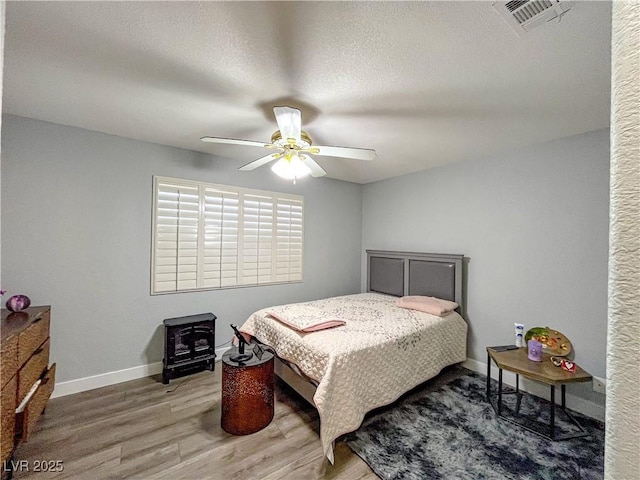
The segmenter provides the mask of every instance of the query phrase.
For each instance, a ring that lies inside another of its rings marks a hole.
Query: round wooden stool
[[[234,435],[245,435],[254,433],[266,427],[274,417],[274,354],[264,351],[260,359],[255,355],[245,362],[238,362],[231,360],[232,356],[237,354],[236,349],[232,349],[223,355],[222,384],[222,401],[221,426],[227,432]]]

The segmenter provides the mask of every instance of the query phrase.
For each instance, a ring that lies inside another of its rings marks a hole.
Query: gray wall
[[[468,357],[486,363],[486,346],[513,343],[513,322],[524,323],[526,329],[536,326],[552,326],[567,335],[574,344],[576,362],[594,375],[605,378],[607,314],[607,295],[609,132],[604,130],[567,138],[500,156],[455,164],[363,186],[363,249],[382,249],[463,254],[467,257],[467,312],[470,329]]]
[[[328,179],[304,179],[296,185],[275,176],[266,168],[248,173],[235,170],[247,160],[233,160],[15,116],[6,116],[2,125],[2,261],[3,287],[9,294],[22,293],[29,295],[34,305],[50,304],[52,308],[52,360],[58,364],[57,381],[65,381],[160,361],[162,357],[162,333],[159,327],[165,318],[211,311],[218,316],[217,345],[231,339],[229,323],[241,323],[254,311],[265,306],[358,292],[360,288],[362,189],[360,185]],[[192,179],[305,195],[305,258],[303,283],[155,296],[150,296],[150,255],[153,175]]]
[[[2,287],[12,293],[27,293],[35,304],[52,304],[52,359],[58,363],[58,382],[161,361],[162,355],[161,320],[169,317],[211,311],[218,315],[218,345],[230,339],[229,322],[241,323],[251,312],[264,306],[360,291],[364,249],[385,249],[466,254],[467,260],[467,310],[470,329],[468,357],[485,362],[485,345],[512,343],[514,320],[527,326],[551,325],[569,336],[574,343],[577,362],[596,376],[605,377],[608,215],[608,131],[591,132],[495,157],[464,162],[363,186],[327,179],[308,179],[293,185],[272,175],[267,168],[244,174],[235,169],[243,162],[9,115],[3,121],[2,143]],[[298,284],[155,296],[149,296],[152,175],[173,176],[305,195],[305,282]]]

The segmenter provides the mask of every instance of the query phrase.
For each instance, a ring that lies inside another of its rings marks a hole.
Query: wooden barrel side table
[[[227,432],[234,435],[245,435],[257,432],[269,425],[274,415],[274,355],[266,350],[259,359],[255,354],[249,361],[239,363],[231,360],[231,356],[238,353],[234,347],[222,356],[222,393],[221,426]]]

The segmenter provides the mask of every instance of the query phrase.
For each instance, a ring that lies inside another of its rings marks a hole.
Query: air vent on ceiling
[[[558,21],[571,7],[572,1],[562,0],[513,0],[506,2],[493,2],[494,9],[502,16],[518,35],[522,35],[539,26],[553,19],[558,18]]]

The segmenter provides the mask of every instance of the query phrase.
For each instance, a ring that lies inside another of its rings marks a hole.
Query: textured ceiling
[[[373,162],[317,157],[329,177],[365,183],[609,126],[610,97],[610,4],[606,2],[576,2],[560,23],[553,21],[519,38],[486,1],[456,2],[359,3],[351,2],[7,2],[3,108],[8,113],[224,156],[238,166],[263,155],[261,149],[205,144],[198,139],[207,135],[267,141],[277,127],[269,108],[276,103],[302,107],[303,125],[316,144],[374,148],[379,154]]]

